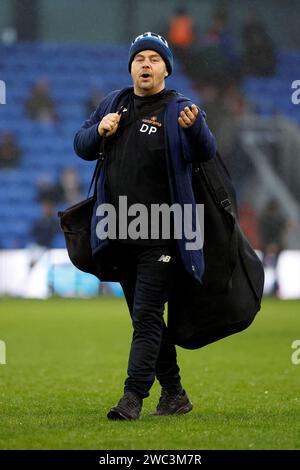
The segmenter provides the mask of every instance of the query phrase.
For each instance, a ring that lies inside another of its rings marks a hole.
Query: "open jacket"
[[[192,204],[192,231],[199,230],[196,224],[196,204],[192,186],[192,172],[193,164],[198,161],[203,162],[215,157],[216,151],[216,142],[205,121],[205,113],[200,111],[194,124],[185,130],[178,124],[178,118],[184,107],[192,105],[191,101],[178,93],[174,93],[174,98],[167,103],[165,113],[165,134],[166,156],[171,202],[178,204],[182,207],[186,204]],[[99,158],[102,137],[98,133],[98,124],[107,113],[117,112],[121,105],[126,105],[129,95],[133,93],[133,87],[127,87],[111,93],[99,104],[96,110],[75,135],[74,148],[77,154],[85,160],[94,160]],[[180,256],[185,270],[200,284],[204,271],[204,258],[202,249],[192,250],[186,250],[186,243],[191,241],[186,238],[182,227],[182,239],[177,240]],[[97,207],[101,204],[110,202],[108,195],[105,190],[106,166],[106,159],[97,182],[97,199],[94,209],[91,225],[91,243],[93,255],[97,254],[106,247],[110,240],[100,240],[96,234],[96,226],[100,219],[96,214]]]

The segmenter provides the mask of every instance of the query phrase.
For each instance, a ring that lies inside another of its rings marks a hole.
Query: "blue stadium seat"
[[[77,157],[73,150],[73,141],[75,133],[86,118],[85,104],[92,90],[98,86],[104,94],[132,83],[127,68],[128,45],[92,44],[87,45],[46,43],[16,43],[8,48],[0,44],[1,70],[1,78],[7,82],[8,88],[7,100],[9,105],[0,107],[0,134],[7,130],[15,132],[19,144],[24,150],[18,170],[0,170],[0,212],[2,219],[0,226],[0,246],[10,248],[25,246],[29,240],[29,232],[32,220],[40,214],[40,207],[37,201],[37,180],[46,173],[54,182],[64,167],[71,165],[79,170],[83,186],[87,190],[94,168],[95,162],[86,162]],[[243,90],[262,116],[283,112],[300,123],[300,108],[291,104],[291,82],[299,77],[300,63],[299,51],[285,50],[280,52],[277,76],[265,78],[249,77],[243,81]],[[47,78],[52,96],[56,104],[60,120],[54,124],[34,122],[28,119],[24,111],[24,101],[30,93],[35,82],[42,78]],[[180,64],[176,62],[176,73],[168,79],[167,86],[178,89],[201,106],[201,97],[193,89],[189,80],[182,71]],[[54,240],[54,246],[60,247],[65,245],[61,234]]]

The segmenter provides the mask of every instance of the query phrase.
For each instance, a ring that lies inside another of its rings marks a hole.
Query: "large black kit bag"
[[[187,349],[196,349],[225,337],[243,330],[251,324],[260,309],[264,283],[264,274],[263,265],[245,237],[238,223],[237,208],[234,188],[227,170],[218,152],[215,158],[195,165],[193,172],[193,189],[197,204],[204,204],[204,248],[205,271],[202,285],[191,281],[191,277],[184,273],[183,268],[178,271],[168,304],[168,327],[175,343]]]

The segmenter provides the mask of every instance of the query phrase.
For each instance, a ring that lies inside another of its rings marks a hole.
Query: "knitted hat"
[[[171,51],[166,40],[162,36],[151,32],[147,32],[138,36],[134,39],[131,45],[129,53],[129,57],[128,68],[131,73],[131,64],[133,60],[135,55],[139,52],[145,50],[153,50],[157,52],[161,56],[165,63],[169,75],[171,75],[173,68],[173,56]]]

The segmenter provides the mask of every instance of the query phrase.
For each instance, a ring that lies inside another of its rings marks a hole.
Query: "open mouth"
[[[152,76],[148,73],[146,72],[142,74],[141,77],[145,79],[149,78]]]

